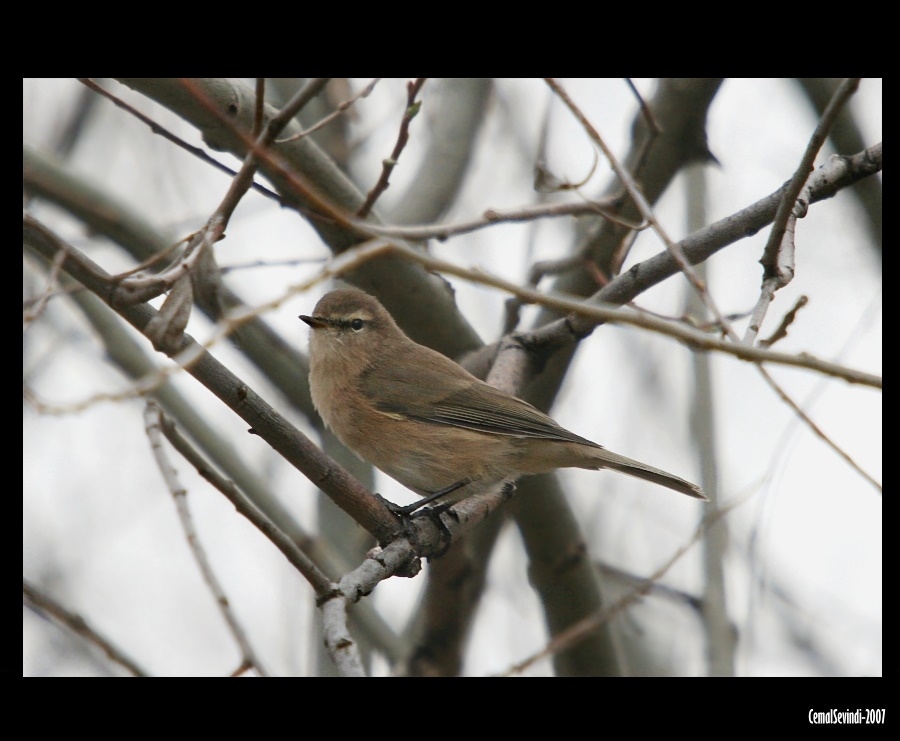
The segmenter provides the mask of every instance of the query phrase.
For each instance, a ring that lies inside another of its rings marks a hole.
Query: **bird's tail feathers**
[[[601,448],[594,454],[594,460],[598,462],[598,468],[607,468],[648,481],[701,500],[708,501],[708,498],[699,487],[679,477],[648,465]]]

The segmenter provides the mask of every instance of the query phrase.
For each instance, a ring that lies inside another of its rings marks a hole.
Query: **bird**
[[[395,509],[408,513],[436,500],[443,507],[501,484],[510,484],[523,475],[546,473],[559,468],[608,469],[627,474],[701,500],[708,500],[701,488],[684,479],[609,450],[566,429],[531,404],[481,381],[449,358],[408,338],[378,299],[355,287],[333,289],[319,300],[311,314],[298,317],[309,326],[310,387],[313,404],[327,426],[353,452],[423,498],[411,505]]]

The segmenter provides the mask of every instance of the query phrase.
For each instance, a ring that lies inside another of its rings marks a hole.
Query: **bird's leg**
[[[426,496],[414,503],[401,507],[393,505],[392,509],[396,514],[405,515],[411,514],[425,505],[430,503],[469,484],[471,480],[463,479]]]

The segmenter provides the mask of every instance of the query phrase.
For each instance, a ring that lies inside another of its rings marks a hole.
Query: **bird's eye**
[[[363,320],[359,318],[354,318],[350,323],[350,328],[357,332],[361,330],[364,326]]]

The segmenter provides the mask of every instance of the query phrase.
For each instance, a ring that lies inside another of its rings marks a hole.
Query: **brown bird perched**
[[[616,470],[669,488],[698,499],[707,499],[699,487],[674,475],[610,451],[567,430],[533,406],[479,380],[447,357],[408,338],[377,299],[354,287],[330,291],[317,303],[312,316],[299,316],[310,328],[310,386],[313,403],[325,422],[349,449],[425,499],[398,511],[411,512],[430,501],[454,502],[526,474],[544,473],[563,467]]]

